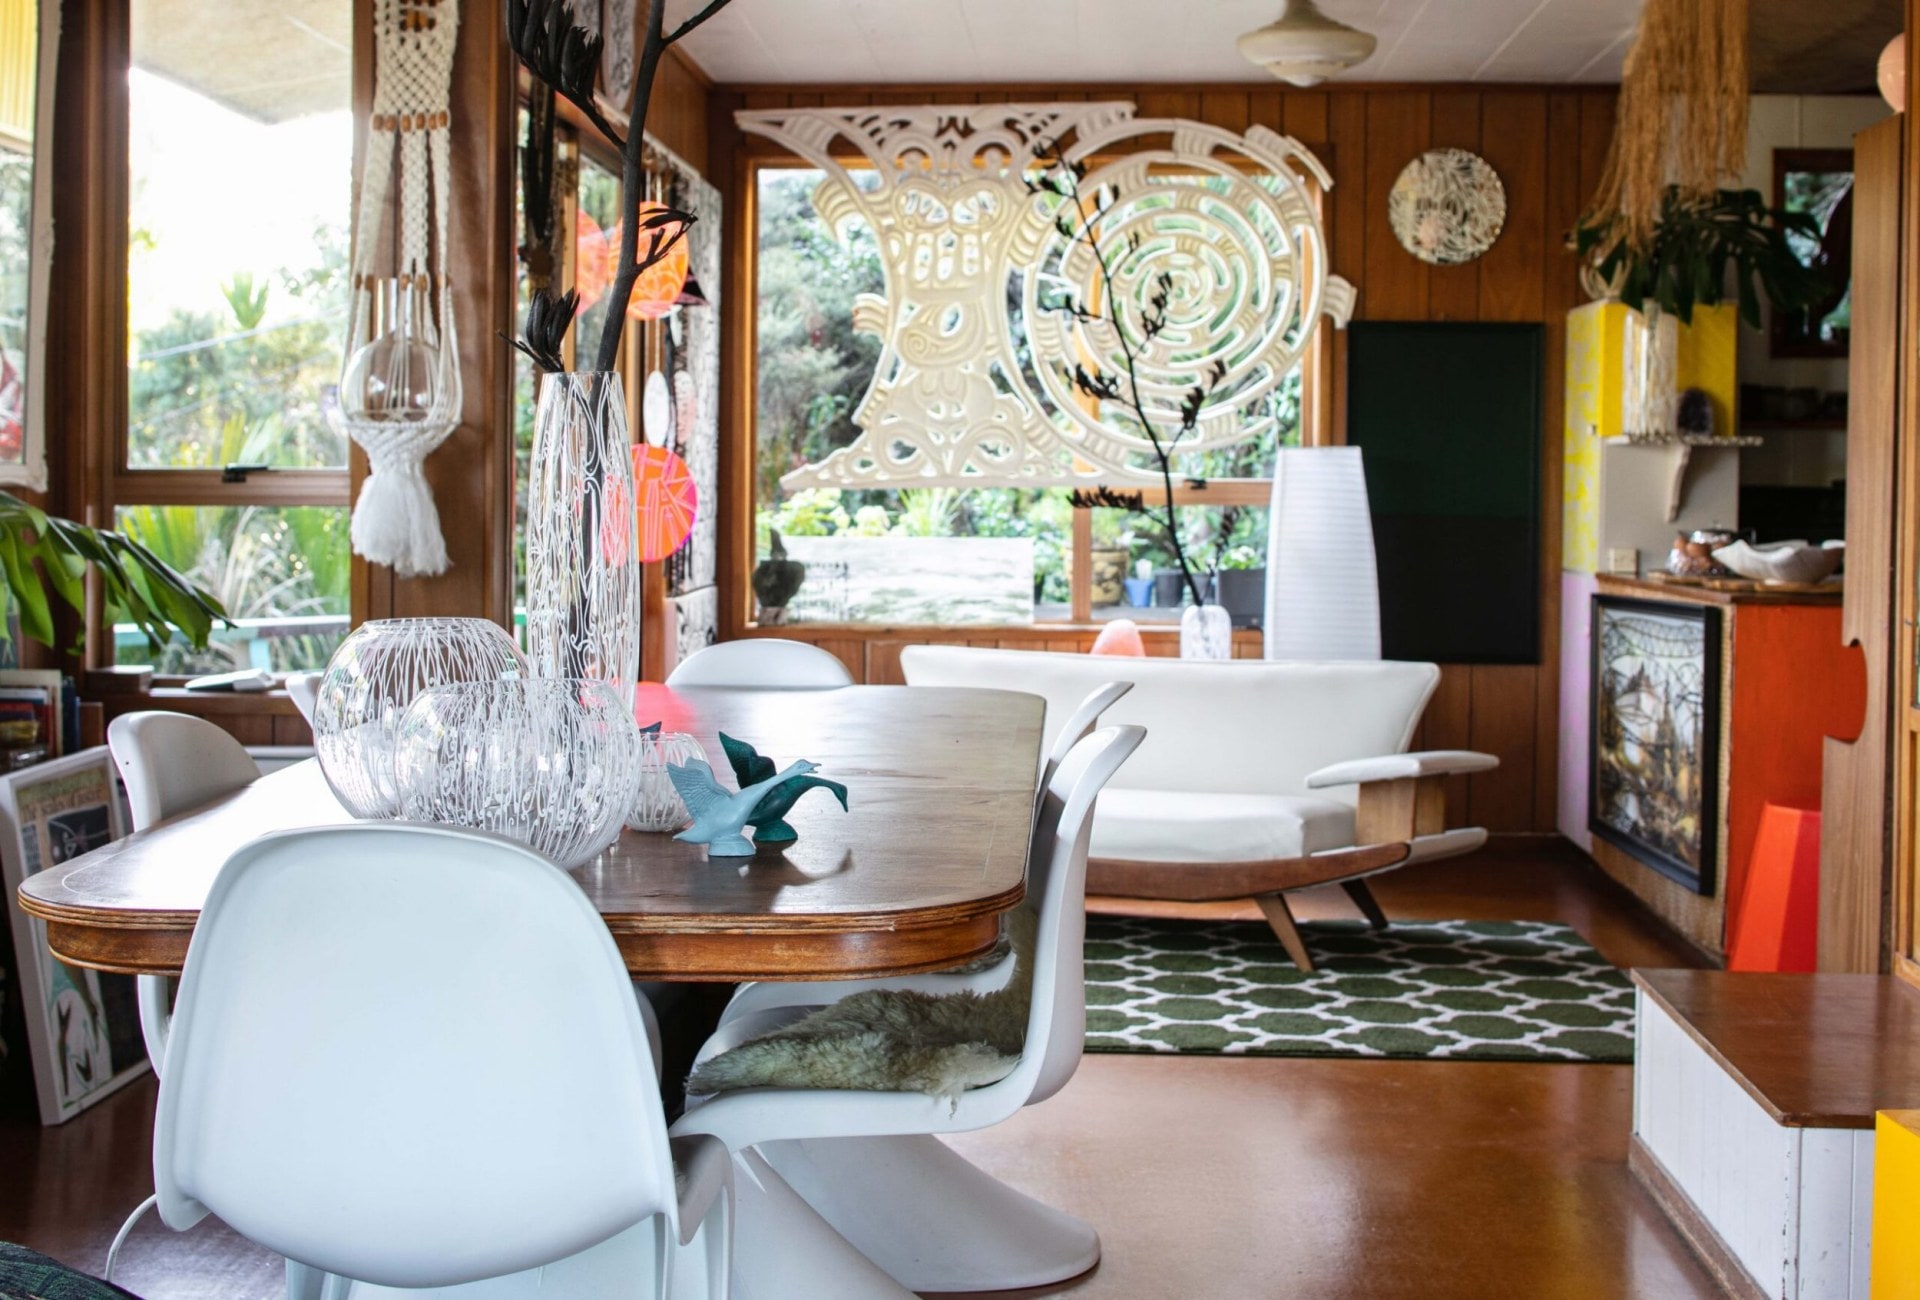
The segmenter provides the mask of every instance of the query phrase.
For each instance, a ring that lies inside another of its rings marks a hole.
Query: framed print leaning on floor
[[[42,1123],[59,1124],[144,1073],[148,1066],[140,1025],[134,976],[105,974],[68,965],[48,952],[44,924],[20,911],[15,894],[24,879],[121,837],[125,825],[109,750],[101,746],[0,777],[0,882],[4,887],[27,1022],[27,1037]]]

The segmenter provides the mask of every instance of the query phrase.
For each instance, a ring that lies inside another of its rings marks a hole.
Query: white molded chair
[[[1012,974],[1013,960],[1010,952],[997,961],[959,971],[935,971],[916,975],[833,981],[756,981],[739,985],[722,1014],[720,1024],[781,1007],[820,1007],[859,992],[877,989],[906,989],[938,994],[969,990],[981,993],[1004,986]],[[1057,770],[1074,748],[1093,733],[1106,709],[1133,688],[1131,682],[1113,682],[1094,689],[1059,728],[1053,746],[1045,758],[1036,797],[1036,827]],[[1026,887],[1029,897],[1040,897],[1039,885],[1029,877]],[[1039,854],[1030,847],[1028,869],[1030,877]]]
[[[246,1237],[288,1257],[288,1296],[313,1300],[487,1281],[475,1294],[561,1298],[669,1294],[675,1268],[703,1274],[699,1295],[727,1296],[731,1244],[727,1154],[717,1141],[668,1141],[649,1041],[615,944],[592,905],[565,872],[520,845],[484,833],[411,823],[359,823],[272,833],[238,850],[218,875],[200,915],[181,982],[155,1125],[154,1170],[163,1220],[182,1230],[212,1211]]]
[[[1091,1226],[993,1180],[931,1135],[985,1128],[1055,1094],[1073,1074],[1081,1057],[1085,1028],[1083,965],[1085,871],[1094,804],[1101,788],[1146,735],[1140,727],[1108,727],[1076,746],[1056,771],[1042,802],[1028,863],[1028,897],[1037,914],[1031,1003],[1022,1058],[1005,1079],[964,1092],[954,1104],[921,1093],[774,1088],[741,1089],[693,1103],[672,1131],[716,1135],[734,1152],[740,1197],[741,1278],[752,1296],[833,1294],[840,1300],[895,1300],[907,1292],[1017,1289],[1059,1281],[1090,1269],[1099,1259],[1099,1238]],[[811,1008],[785,1007],[729,1018],[700,1052],[703,1059],[795,1020]],[[946,993],[954,986],[936,976],[890,983]]]
[[[165,711],[143,711],[115,717],[107,729],[107,742],[127,790],[133,830],[140,831],[250,785],[261,773],[258,765],[239,742],[218,726],[199,718]],[[173,982],[166,976],[143,975],[136,979],[141,1025],[152,1067],[157,1075],[163,1072],[167,1038],[167,1010]]]
[[[284,683],[284,688],[308,725],[312,727],[319,688],[325,673],[315,671],[287,673]]]
[[[118,716],[107,727],[107,742],[128,793],[132,829],[137,832],[203,805],[252,783],[262,774],[257,763],[239,742],[218,726],[197,717],[165,711],[144,711]],[[155,1076],[163,1076],[174,980],[161,974],[136,976],[137,999],[142,1035]],[[135,1224],[156,1202],[151,1195],[130,1213],[110,1245],[105,1268],[106,1280],[112,1280],[120,1251]]]
[[[665,684],[673,688],[712,687],[803,689],[830,689],[854,684],[851,674],[837,657],[808,643],[778,638],[747,638],[704,647],[680,663],[668,676]]]

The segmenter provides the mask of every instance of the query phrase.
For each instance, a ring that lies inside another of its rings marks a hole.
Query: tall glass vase
[[[601,680],[616,690],[630,709],[640,665],[641,573],[626,401],[619,375],[610,373],[553,373],[541,379],[528,485],[526,555],[527,597],[527,656],[536,677]]]

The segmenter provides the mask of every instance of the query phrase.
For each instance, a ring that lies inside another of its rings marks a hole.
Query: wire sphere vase
[[[621,694],[609,683],[591,679],[530,679],[448,685],[425,692],[408,710],[400,725],[395,766],[406,818],[486,830],[512,838],[568,869],[586,864],[617,840],[632,803],[640,769],[641,735]]]
[[[402,805],[393,770],[396,735],[403,713],[425,690],[457,682],[486,682],[529,675],[528,663],[505,632],[489,620],[469,618],[417,618],[368,621],[349,635],[331,657],[319,685],[313,716],[315,747],[325,779],[341,803],[356,817],[374,819],[399,817]]]

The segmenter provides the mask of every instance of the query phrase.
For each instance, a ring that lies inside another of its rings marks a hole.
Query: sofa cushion
[[[1095,859],[1154,862],[1234,862],[1288,859],[1352,845],[1355,831],[1354,808],[1335,799],[1307,796],[1177,792],[1110,787],[1098,801],[1088,856]]]
[[[1047,699],[1046,744],[1091,691],[1108,681],[1129,680],[1135,688],[1106,712],[1103,722],[1146,726],[1147,738],[1117,774],[1131,788],[1171,791],[1307,796],[1306,777],[1333,763],[1400,753],[1408,748],[1426,702],[1438,683],[1439,671],[1433,664],[1389,661],[1353,662],[1188,661],[946,646],[910,646],[900,656],[908,684],[1027,691]],[[1351,805],[1357,796],[1351,786],[1326,791],[1326,797]]]

